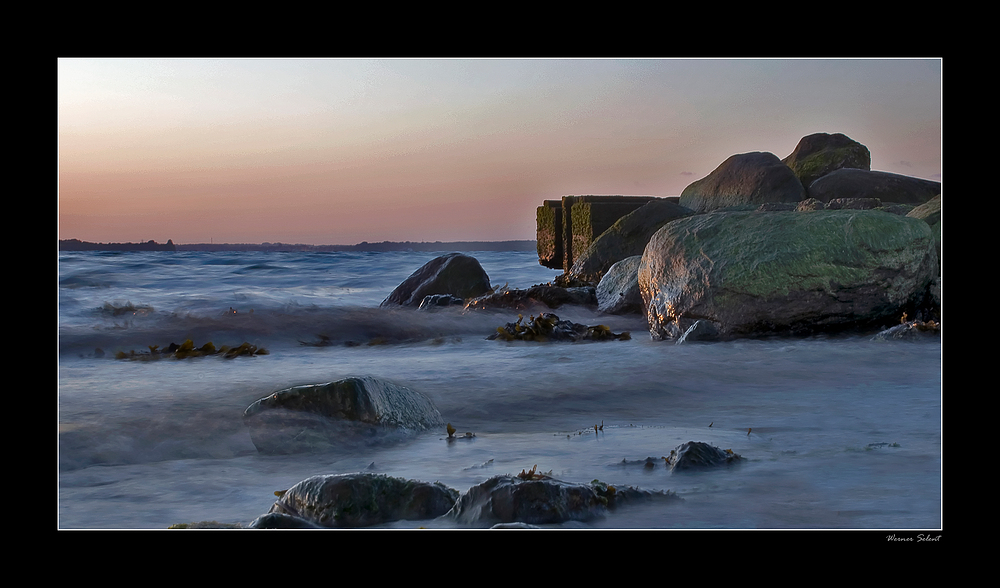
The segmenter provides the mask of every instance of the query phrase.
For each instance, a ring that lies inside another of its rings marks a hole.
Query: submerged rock
[[[627,502],[659,498],[676,498],[675,494],[668,492],[645,491],[629,487],[618,487],[595,480],[590,484],[578,484],[561,481],[542,474],[536,474],[533,467],[532,472],[524,472],[516,476],[505,475],[493,477],[479,485],[473,487],[459,499],[447,515],[461,524],[483,527],[501,524],[521,523],[529,525],[556,524],[572,521],[585,521],[604,516],[608,511]]]
[[[445,514],[457,503],[459,492],[437,482],[431,483],[371,473],[346,474],[313,476],[289,488],[272,506],[268,514],[284,515],[293,519],[282,517],[273,521],[286,525],[297,524],[294,519],[302,520],[307,524],[327,528],[361,528],[401,520],[424,520],[436,518]]]
[[[564,287],[546,284],[541,284],[525,289],[516,289],[500,288],[493,292],[470,300],[466,306],[466,310],[480,310],[499,309],[526,310],[534,308],[544,308],[555,309],[567,304],[587,306],[595,306],[597,302],[594,286]]]
[[[519,340],[544,342],[548,341],[617,340],[630,340],[630,335],[627,331],[616,335],[605,325],[589,326],[561,319],[552,313],[542,313],[537,318],[532,316],[527,322],[522,324],[524,319],[523,315],[519,315],[517,321],[497,328],[497,332],[486,338],[490,340],[501,339],[507,341]]]
[[[379,306],[386,307],[396,305],[416,307],[429,295],[450,295],[464,299],[483,295],[491,290],[489,277],[475,258],[459,253],[450,253],[433,259],[417,270],[401,283],[392,292]]]
[[[672,471],[688,470],[735,464],[745,460],[742,456],[734,453],[730,450],[723,450],[702,442],[690,441],[679,446],[671,451],[670,455],[665,458]]]
[[[411,433],[444,424],[440,414],[429,398],[406,387],[371,377],[362,377],[321,384],[297,386],[276,392],[251,404],[244,413],[244,421],[259,452],[270,454],[286,454],[322,450],[330,446],[346,443],[357,437],[369,437],[382,433]]]
[[[931,338],[935,338],[940,336],[940,324],[932,320],[927,322],[915,320],[915,321],[904,322],[900,324],[880,332],[871,339],[874,341],[903,340],[917,340]]]

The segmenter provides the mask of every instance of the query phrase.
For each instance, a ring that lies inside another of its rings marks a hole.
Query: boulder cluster
[[[248,527],[258,529],[305,529],[360,528],[400,521],[421,521],[440,519],[447,524],[465,527],[524,528],[575,521],[588,521],[605,516],[620,506],[655,500],[671,502],[681,499],[673,492],[612,485],[596,479],[587,484],[560,480],[533,467],[515,474],[494,475],[463,494],[438,482],[431,483],[368,472],[312,476],[283,491],[274,492],[278,497],[268,512],[254,520]],[[723,450],[705,443],[692,441],[682,444],[661,459],[675,473],[736,465],[745,459],[729,450]]]
[[[899,322],[905,314],[921,323],[940,320],[941,244],[941,182],[870,170],[871,155],[865,146],[841,134],[818,133],[802,138],[792,153],[782,160],[770,153],[758,152],[733,155],[707,176],[692,183],[677,197],[649,201],[613,224],[578,255],[561,280],[592,282],[599,311],[610,313],[645,313],[653,339],[706,339],[876,331]]]
[[[818,133],[804,137],[784,160],[768,152],[732,155],[707,176],[688,185],[677,198],[579,197],[547,202],[539,216],[540,264],[555,267],[560,250],[564,273],[551,282],[522,289],[490,286],[489,278],[475,259],[456,252],[436,259],[416,271],[382,303],[431,309],[455,305],[471,310],[505,309],[546,313],[567,304],[584,305],[608,314],[645,314],[651,338],[678,342],[766,336],[804,336],[842,332],[875,333],[909,319],[928,326],[919,332],[937,332],[940,322],[941,257],[941,183],[872,170],[868,148],[842,134]],[[512,322],[505,338],[522,338]],[[546,257],[541,256],[542,234],[548,235]],[[561,232],[561,241],[548,234]]]

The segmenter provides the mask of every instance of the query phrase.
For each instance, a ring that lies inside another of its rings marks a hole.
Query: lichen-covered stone
[[[938,272],[932,232],[924,222],[879,211],[826,210],[811,212],[723,212],[698,215],[671,222],[654,235],[644,253],[638,276],[651,335],[655,339],[674,338],[685,330],[675,324],[680,320],[710,320],[723,337],[775,334],[808,334],[848,329],[868,329],[899,320],[904,311],[914,314],[926,301],[929,286]]]
[[[815,133],[802,138],[789,156],[782,160],[795,174],[800,180],[803,186],[808,187],[815,180],[827,174],[842,168],[871,169],[871,156],[867,147],[842,134]]]

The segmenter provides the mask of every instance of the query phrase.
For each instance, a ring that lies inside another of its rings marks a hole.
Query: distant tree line
[[[175,251],[179,248],[170,240],[165,244],[159,244],[152,240],[144,243],[94,243],[82,241],[75,239],[59,240],[59,251]]]
[[[374,252],[395,251],[536,251],[536,244],[535,240],[431,242],[395,242],[385,241],[378,243],[361,242],[355,245],[317,245],[274,243],[246,244],[222,244],[208,243],[174,245],[171,239],[163,245],[150,241],[143,243],[91,243],[73,239],[59,241],[59,251],[264,251],[287,252],[347,252],[370,251]]]

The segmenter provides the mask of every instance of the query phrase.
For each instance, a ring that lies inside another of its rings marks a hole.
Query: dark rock
[[[561,319],[552,313],[543,313],[536,317],[530,317],[526,323],[522,324],[523,315],[519,315],[517,321],[498,328],[497,332],[486,338],[491,341],[499,339],[507,341],[519,340],[544,342],[551,341],[591,341],[624,340],[630,339],[630,335],[627,331],[616,335],[606,325],[589,326]]]
[[[255,529],[322,529],[325,528],[312,522],[298,517],[282,513],[271,513],[260,516],[250,524],[248,528]]]
[[[676,343],[679,344],[691,341],[716,341],[719,337],[719,329],[715,324],[707,320],[695,320],[683,333],[680,337],[677,338]]]
[[[766,152],[754,152],[731,156],[710,174],[686,187],[680,195],[679,204],[696,212],[702,213],[728,207],[749,205],[755,208],[766,202],[784,202],[797,203],[806,197],[805,189],[792,170],[774,155]]]
[[[632,212],[621,217],[595,239],[584,251],[580,252],[568,274],[577,279],[597,284],[613,264],[631,256],[641,255],[650,238],[660,227],[673,220],[694,214],[692,210],[683,207],[671,200],[665,199],[651,200]]]
[[[419,305],[418,310],[428,310],[443,307],[461,305],[465,305],[465,299],[447,294],[426,295]]]
[[[760,205],[757,209],[758,212],[789,211],[793,211],[798,209],[798,204],[789,202],[768,202]]]
[[[734,212],[699,215],[671,222],[654,235],[643,256],[638,278],[651,335],[655,339],[674,338],[691,326],[678,324],[679,319],[710,320],[722,337],[809,334],[851,329],[868,329],[899,318],[906,311],[914,312],[926,302],[928,287],[938,272],[932,232],[924,222],[879,211],[836,210],[808,212]]]
[[[506,523],[524,523],[530,525],[557,524],[572,520],[586,521],[606,515],[608,511],[630,501],[646,500],[656,498],[676,499],[676,495],[668,492],[654,492],[625,487],[616,487],[596,480],[588,485],[570,483],[539,475],[525,477],[504,475],[494,477],[472,488],[460,498],[448,515],[461,524],[483,527]]]
[[[877,198],[835,198],[829,201],[826,206],[826,210],[838,210],[842,209],[859,210],[870,210],[877,209],[882,207],[882,201]]]
[[[554,269],[563,269],[563,212],[561,200],[545,200],[542,206],[538,207],[536,213],[536,246],[540,265]]]
[[[808,188],[808,195],[824,202],[840,198],[878,198],[884,203],[921,204],[930,200],[935,196],[941,194],[941,184],[938,182],[886,172],[844,168],[830,173],[814,181]]]
[[[440,483],[430,483],[371,473],[312,476],[288,489],[274,504],[268,512],[287,515],[327,528],[361,528],[401,520],[428,520],[444,515],[452,509],[459,497],[459,492]]]
[[[612,265],[605,274],[596,288],[596,295],[599,311],[608,314],[616,314],[639,313],[643,312],[642,298],[638,283],[638,269],[642,258],[641,254],[624,259]]]
[[[815,180],[827,174],[842,168],[871,169],[871,156],[867,147],[842,134],[815,133],[802,138],[789,156],[782,160],[795,174],[806,188]]]
[[[351,442],[356,439],[407,434],[443,424],[440,413],[426,396],[402,386],[370,377],[346,379],[329,383],[298,386],[276,392],[251,404],[244,413],[244,421],[249,430],[252,442],[262,454],[285,454],[322,450],[330,446]]]
[[[675,448],[666,459],[672,471],[694,470],[738,463],[745,460],[743,457],[728,450],[724,451],[707,443],[690,441]]]
[[[826,204],[814,198],[808,198],[796,204],[796,211],[808,211],[823,210],[826,208]]]
[[[594,286],[566,288],[548,285],[537,285],[527,289],[499,289],[492,293],[469,300],[465,310],[509,309],[514,310],[529,310],[535,308],[555,309],[567,304],[587,306],[596,306],[597,302]]]
[[[913,321],[905,322],[880,332],[871,339],[874,341],[903,340],[918,340],[930,338],[936,338],[940,336],[940,324],[932,320],[933,321]]]
[[[418,306],[427,295],[446,294],[466,299],[486,294],[491,290],[489,277],[475,258],[459,253],[450,253],[433,259],[417,270],[401,283],[380,305],[384,307],[393,305]]]

